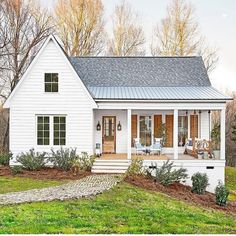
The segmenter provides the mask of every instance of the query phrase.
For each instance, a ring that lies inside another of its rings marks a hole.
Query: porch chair
[[[155,144],[151,145],[150,150],[150,152],[154,154],[156,153],[160,155],[161,155],[162,149],[162,139],[160,138],[155,138],[154,143]]]
[[[136,155],[138,155],[141,151],[141,154],[144,154],[146,150],[146,148],[140,143],[140,139],[139,138],[135,138],[134,141],[134,146],[136,150]]]

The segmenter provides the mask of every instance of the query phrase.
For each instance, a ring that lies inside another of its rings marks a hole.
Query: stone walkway
[[[121,177],[116,175],[91,175],[79,180],[74,181],[66,184],[54,187],[50,187],[41,189],[35,189],[19,192],[0,194],[0,205],[16,204],[23,203],[35,202],[44,201],[61,200],[72,199],[76,199],[84,197],[88,197],[96,195],[110,189],[118,183],[121,179]]]

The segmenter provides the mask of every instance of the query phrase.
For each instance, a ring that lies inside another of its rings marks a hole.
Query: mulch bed
[[[191,192],[191,187],[179,183],[175,183],[169,186],[164,186],[157,182],[154,182],[154,180],[149,178],[146,178],[142,176],[126,176],[125,181],[135,186],[141,187],[141,188],[154,191],[161,192],[177,199],[188,202],[192,204],[196,204],[205,207],[220,210],[231,214],[236,215],[236,202],[228,202],[227,206],[225,207],[218,206],[215,202],[215,198],[214,194],[207,192],[203,195],[199,195]]]
[[[42,179],[55,180],[76,180],[82,178],[86,176],[91,175],[91,172],[81,172],[77,175],[75,175],[70,171],[64,171],[60,169],[56,168],[52,168],[48,167],[37,171],[31,171],[23,170],[23,173],[15,175],[13,175],[11,170],[9,166],[0,166],[0,176],[9,177],[13,177],[13,176],[30,178],[44,180]]]

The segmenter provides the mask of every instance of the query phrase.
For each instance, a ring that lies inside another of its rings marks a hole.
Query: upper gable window
[[[58,73],[45,73],[44,79],[45,85],[45,92],[58,92]]]

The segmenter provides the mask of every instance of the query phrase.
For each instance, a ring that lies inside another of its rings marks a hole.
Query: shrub
[[[23,173],[23,169],[22,166],[12,166],[11,169],[12,174],[15,175]]]
[[[0,165],[4,165],[5,166],[9,165],[9,162],[12,156],[13,155],[9,152],[0,152]]]
[[[144,174],[143,165],[143,160],[139,158],[134,158],[136,159],[132,159],[131,163],[127,171],[127,175],[140,175]]]
[[[88,153],[86,152],[82,152],[81,155],[79,155],[80,170],[89,171],[90,171],[92,167],[95,160],[95,156],[93,155],[88,155]]]
[[[216,204],[221,206],[225,206],[227,203],[229,192],[229,190],[222,184],[223,183],[219,181],[219,182],[215,190]]]
[[[62,146],[59,150],[55,151],[52,148],[51,151],[51,156],[49,157],[49,161],[55,166],[66,171],[70,170],[73,164],[74,161],[78,159],[78,157],[76,153],[76,149],[71,149],[67,148],[63,149]]]
[[[208,177],[206,173],[202,173],[198,172],[196,173],[191,177],[192,183],[192,192],[199,194],[204,194],[206,190],[206,188],[209,184],[209,182]]]
[[[22,153],[16,157],[17,162],[18,162],[26,169],[31,171],[38,170],[44,167],[46,163],[46,152],[35,152],[33,148],[29,150],[29,152]]]
[[[77,156],[77,158],[73,160],[72,159],[71,165],[71,169],[75,176],[80,171],[90,171],[95,160],[95,156],[93,155],[89,156],[87,152],[82,152],[81,155]]]
[[[166,186],[169,185],[170,185],[175,182],[185,181],[188,176],[187,173],[187,169],[182,168],[174,169],[173,170],[174,165],[173,164],[175,163],[169,161],[164,162],[163,165],[159,168],[158,169],[157,164],[153,165],[152,163],[152,171],[149,170],[147,174],[150,176],[153,176],[155,180],[156,181]],[[154,174],[152,173],[154,170]]]

